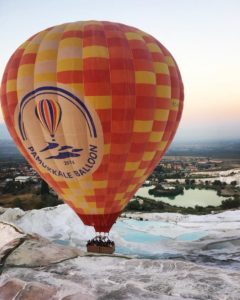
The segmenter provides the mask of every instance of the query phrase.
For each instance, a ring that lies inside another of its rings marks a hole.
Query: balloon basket
[[[87,252],[93,253],[112,254],[115,252],[115,243],[112,241],[107,237],[96,236],[94,239],[88,241],[86,246],[87,248]]]
[[[87,252],[92,253],[96,253],[109,254],[113,254],[115,251],[115,246],[113,247],[96,246],[87,246]]]

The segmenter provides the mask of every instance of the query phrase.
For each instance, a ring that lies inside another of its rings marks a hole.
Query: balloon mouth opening
[[[93,226],[97,234],[99,232],[104,233],[108,233],[111,229],[111,228],[116,221],[116,220],[121,213],[121,211],[119,211],[119,212],[107,214],[99,215],[83,214],[76,212],[85,225],[92,226]]]

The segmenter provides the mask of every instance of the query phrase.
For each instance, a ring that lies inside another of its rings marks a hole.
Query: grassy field
[[[29,193],[25,193],[27,194],[16,195],[8,194],[1,195],[0,200],[0,206],[7,208],[12,207],[18,207],[20,206],[25,207],[26,210],[28,210],[36,208],[36,205],[39,204],[39,199],[36,198],[38,197],[33,197],[33,194]]]
[[[24,210],[40,209],[41,208],[50,206],[54,206],[62,203],[62,201],[58,200],[56,196],[48,195],[38,195],[31,193],[26,193],[17,195],[9,194],[5,194],[0,196],[0,206],[5,208],[18,207]]]

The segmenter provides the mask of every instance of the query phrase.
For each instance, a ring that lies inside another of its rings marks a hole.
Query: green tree
[[[22,209],[24,205],[22,204],[22,200],[18,197],[14,199],[13,202],[14,207],[17,207]]]
[[[47,183],[42,179],[41,182],[41,192],[40,190],[41,195],[44,195],[49,194],[49,187]]]
[[[237,208],[240,207],[240,198],[236,198],[232,199],[230,198],[228,199],[223,201],[221,205],[222,208],[225,209]]]
[[[138,200],[132,200],[134,201],[130,201],[127,206],[126,209],[129,210],[136,210],[136,211],[141,209],[141,206]]]

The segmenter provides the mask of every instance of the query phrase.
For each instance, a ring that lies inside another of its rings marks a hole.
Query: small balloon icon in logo
[[[49,99],[42,99],[37,103],[35,111],[38,118],[44,128],[48,131],[54,141],[54,139],[55,133],[58,127],[61,120],[62,115],[62,111],[60,106],[56,101]]]

